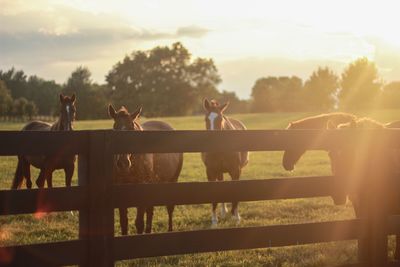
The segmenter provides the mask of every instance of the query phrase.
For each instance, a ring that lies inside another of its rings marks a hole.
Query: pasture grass
[[[355,241],[335,242],[288,247],[245,250],[160,257],[118,262],[116,266],[305,266],[326,266],[344,264],[356,261],[357,250]],[[354,218],[354,213],[350,203],[343,206],[334,206],[330,198],[312,198],[305,199],[266,201],[240,203],[240,211],[242,219],[240,226],[254,226],[328,221]],[[78,212],[60,212],[43,215],[0,216],[0,246],[78,239]],[[285,171],[281,166],[282,152],[251,152],[249,165],[243,170],[242,179],[254,179],[320,175],[330,175],[329,159],[324,151],[308,151],[298,164],[295,171],[290,173]],[[211,221],[211,205],[189,205],[176,207],[174,215],[174,227],[176,231],[203,229],[209,229]],[[284,129],[289,122],[315,114],[309,113],[272,113],[270,114],[239,114],[231,116],[243,121],[249,129]],[[179,181],[183,182],[196,181],[206,181],[205,170],[198,153],[189,153],[184,155],[184,165]],[[16,157],[0,157],[0,189],[9,189],[14,174],[16,163]],[[191,117],[175,117],[161,118],[177,129],[204,129],[204,116],[193,116]],[[400,110],[386,110],[375,112],[359,112],[358,116],[368,116],[383,122],[389,122],[400,118]],[[167,213],[165,207],[156,207],[153,225],[153,232],[165,232],[167,228]],[[76,121],[75,130],[88,129],[110,129],[113,123],[109,120],[98,120],[96,121]],[[18,123],[0,123],[0,130],[20,130],[24,124]],[[55,186],[64,186],[64,172],[56,171],[53,176]],[[129,233],[134,234],[135,230],[134,225],[135,209],[129,209]],[[234,221],[229,217],[220,220],[218,227],[235,227]],[[115,212],[115,232],[117,236],[120,232],[118,213]],[[39,172],[32,167],[32,181],[36,179]],[[393,256],[393,239],[390,239],[390,256]],[[77,183],[76,171],[73,178],[73,184]]]

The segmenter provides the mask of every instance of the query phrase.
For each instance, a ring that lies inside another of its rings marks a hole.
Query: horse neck
[[[222,130],[234,130],[235,128],[231,122],[226,116],[222,116],[224,122]]]
[[[59,118],[57,120],[51,127],[51,131],[57,131],[66,130],[61,127],[63,127],[62,124],[62,114],[60,114]],[[71,122],[71,130],[73,130],[73,127]]]

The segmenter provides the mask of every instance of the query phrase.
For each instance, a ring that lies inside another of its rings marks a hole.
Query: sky
[[[234,91],[242,98],[249,98],[255,81],[259,78],[270,76],[298,76],[306,80],[318,66],[329,66],[339,75],[350,62],[360,57],[366,57],[376,62],[383,81],[400,80],[400,35],[398,29],[400,22],[398,1],[381,0],[377,1],[341,0],[329,1],[325,0],[279,1],[187,0],[96,0],[0,0],[0,69],[6,70],[12,67],[23,70],[30,75],[35,74],[46,79],[53,79],[60,83],[65,82],[73,70],[80,66],[88,66],[95,82],[105,83],[105,76],[119,60],[137,50],[147,50],[159,45],[170,45],[179,40],[196,57],[213,58],[223,81],[219,86],[220,90]]]

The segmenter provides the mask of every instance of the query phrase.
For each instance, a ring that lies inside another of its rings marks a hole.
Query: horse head
[[[293,171],[295,166],[298,161],[306,151],[307,150],[300,145],[299,146],[292,148],[286,149],[283,156],[282,160],[282,164],[285,170],[289,171]],[[293,129],[297,129],[297,124],[294,122],[290,122],[286,129],[290,130]]]
[[[128,130],[133,131],[138,130],[142,130],[137,120],[139,117],[143,107],[139,107],[134,113],[129,113],[127,109],[123,105],[117,112],[114,108],[110,103],[108,110],[110,116],[114,121],[113,130]],[[133,159],[132,161],[133,155],[131,154],[118,154],[114,156],[114,165],[119,174],[128,175],[131,171],[133,167]]]
[[[60,107],[60,130],[65,130],[67,131],[72,130],[72,124],[75,119],[76,110],[75,103],[76,97],[74,93],[71,97],[60,94],[59,97],[61,106]]]
[[[229,102],[225,103],[226,104],[221,105],[215,100],[208,101],[210,100],[204,98],[203,107],[206,113],[205,114],[206,129],[209,130],[220,130],[224,129],[225,120],[224,117],[223,112],[225,111],[229,104]]]

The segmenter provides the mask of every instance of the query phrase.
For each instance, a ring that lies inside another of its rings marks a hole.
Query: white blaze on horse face
[[[214,122],[217,117],[219,116],[218,114],[214,112],[210,112],[209,116],[208,117],[208,118],[210,122],[210,130],[215,130]]]
[[[67,126],[67,130],[71,130],[70,127],[70,122],[69,124],[70,118],[70,106],[68,105],[66,105],[66,111],[68,120],[67,124],[66,128]]]

